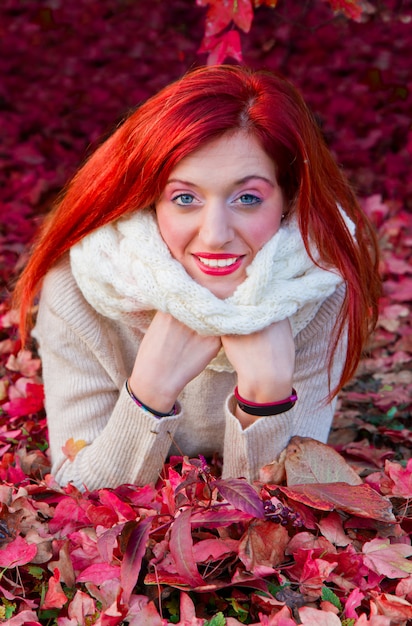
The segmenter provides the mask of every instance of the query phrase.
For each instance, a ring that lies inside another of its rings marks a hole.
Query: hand
[[[241,396],[253,402],[262,403],[282,400],[291,395],[295,361],[295,348],[289,321],[287,319],[272,324],[261,331],[248,335],[227,335],[222,337],[222,344],[229,360],[237,373],[238,379],[238,389]]]
[[[129,382],[131,389],[143,404],[161,412],[166,412],[171,409],[182,389],[194,378],[203,371],[208,364],[217,354],[221,347],[220,337],[211,337],[201,336],[168,314],[157,311],[141,343]]]

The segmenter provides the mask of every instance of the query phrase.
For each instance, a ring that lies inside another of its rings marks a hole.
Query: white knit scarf
[[[141,210],[102,227],[85,237],[71,249],[71,268],[76,281],[85,298],[97,312],[111,319],[121,321],[145,332],[156,310],[166,312],[202,335],[249,334],[260,330],[274,322],[289,318],[294,336],[302,330],[314,317],[325,299],[332,294],[342,279],[336,270],[322,269],[315,265],[306,252],[296,218],[289,218],[257,254],[246,270],[247,276],[230,297],[221,300],[191,278],[180,263],[174,259],[160,234],[154,211]],[[209,366],[220,371],[232,369],[221,353]],[[342,215],[350,232],[354,235],[354,225],[342,210]],[[312,245],[315,260],[318,255]]]

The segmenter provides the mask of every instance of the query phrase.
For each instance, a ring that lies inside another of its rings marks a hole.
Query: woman
[[[313,118],[296,89],[282,77],[233,66],[199,67],[160,92],[135,111],[80,169],[46,224],[16,291],[21,303],[23,334],[27,325],[27,313],[41,284],[42,290],[34,336],[38,339],[42,356],[53,473],[60,483],[90,489],[127,483],[145,484],[157,480],[168,454],[207,455],[217,451],[223,454],[223,475],[257,479],[260,467],[275,459],[294,434],[327,441],[337,393],[355,371],[364,344],[376,320],[378,282],[375,238],[347,183],[325,145]],[[71,437],[83,447],[71,461],[62,449]]]

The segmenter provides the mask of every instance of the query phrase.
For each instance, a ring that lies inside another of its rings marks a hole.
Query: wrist
[[[278,380],[275,382],[271,381],[267,382],[260,381],[256,383],[252,381],[243,381],[238,379],[237,389],[239,396],[246,399],[252,403],[262,404],[282,401],[291,395],[293,387],[291,379],[283,381]]]
[[[137,406],[159,418],[171,416],[177,414],[177,408],[176,403],[173,399],[172,401],[159,394],[152,396],[144,393],[136,392],[131,383],[130,379],[126,381],[126,389],[129,395]]]

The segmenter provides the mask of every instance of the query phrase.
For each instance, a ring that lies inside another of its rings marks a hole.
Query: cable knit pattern
[[[71,249],[71,264],[73,275],[84,296],[94,309],[104,316],[138,328],[144,332],[150,323],[154,309],[166,312],[197,332],[205,335],[248,334],[261,330],[274,322],[289,318],[294,338],[313,319],[324,300],[333,293],[342,279],[335,271],[322,269],[313,263],[307,253],[295,217],[288,220],[257,254],[247,270],[247,277],[237,288],[233,295],[223,300],[216,297],[207,289],[190,278],[181,264],[172,257],[159,232],[154,211],[141,210],[92,232]],[[354,230],[353,223],[341,212],[352,234]]]

